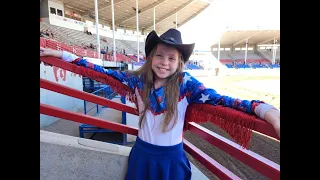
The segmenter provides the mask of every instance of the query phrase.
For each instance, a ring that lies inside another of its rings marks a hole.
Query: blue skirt
[[[173,146],[161,146],[153,145],[144,141],[137,137],[134,146],[133,146],[128,159],[128,168],[125,180],[191,180],[191,170],[190,163],[185,154],[183,148],[183,143],[178,144]]]

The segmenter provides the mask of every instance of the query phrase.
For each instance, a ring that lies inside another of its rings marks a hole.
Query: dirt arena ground
[[[204,77],[198,78],[198,80],[204,83],[206,87],[214,88],[219,94],[227,95],[233,97],[250,100],[256,99],[261,100],[280,108],[280,76],[248,76],[242,75],[240,76]],[[193,134],[189,132],[185,132],[185,138],[205,153],[207,154],[219,163],[231,171],[242,179],[248,179],[252,180],[261,179],[269,179],[267,178],[241,162],[222,151]],[[258,134],[253,133],[251,144],[249,149],[254,152],[280,165],[280,142]],[[218,179],[217,177],[195,160],[192,156],[188,155],[189,160],[194,164],[210,179]],[[220,129],[211,123],[203,123],[202,126],[230,140],[229,136]]]

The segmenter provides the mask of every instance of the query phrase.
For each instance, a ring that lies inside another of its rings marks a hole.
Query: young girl
[[[159,179],[171,180],[180,179],[191,179],[191,169],[190,164],[183,150],[183,131],[185,123],[185,117],[186,111],[189,104],[209,104],[216,107],[220,106],[229,107],[248,114],[255,115],[265,120],[273,126],[280,138],[280,111],[273,106],[257,100],[252,101],[236,99],[218,94],[215,90],[207,88],[201,83],[187,72],[183,72],[184,65],[188,60],[194,48],[194,44],[183,44],[180,32],[175,29],[170,29],[159,37],[154,30],[147,36],[145,50],[147,59],[144,65],[136,71],[130,72],[125,72],[106,70],[99,66],[91,63],[68,52],[40,48],[40,56],[53,56],[80,66],[92,69],[98,72],[104,73],[105,76],[112,77],[135,91],[137,107],[139,111],[139,129],[137,138],[135,144],[132,148],[129,157],[126,179],[130,180]]]

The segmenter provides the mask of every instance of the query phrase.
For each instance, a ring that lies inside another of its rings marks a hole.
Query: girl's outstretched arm
[[[81,58],[69,52],[43,48],[40,47],[40,56],[51,56],[56,57],[68,62],[81,66],[95,70],[95,71],[103,73],[112,77],[117,80],[126,85],[131,89],[134,90],[138,82],[138,78],[125,72],[116,70],[105,69],[101,66],[92,63],[83,58]]]
[[[218,94],[215,90],[210,88],[206,88],[203,84],[186,72],[182,73],[182,82],[184,94],[187,94],[187,99],[189,104],[193,103],[198,104],[203,104],[220,105],[228,107],[244,112],[248,114],[256,115],[261,118],[265,120],[273,126],[275,130],[280,138],[280,112],[278,109],[271,105],[259,100],[242,100],[223,95]]]

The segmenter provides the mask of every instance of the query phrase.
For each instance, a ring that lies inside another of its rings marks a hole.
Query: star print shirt
[[[267,109],[273,108],[273,106],[267,105],[260,101],[254,100],[255,101],[242,100],[218,94],[214,89],[206,88],[203,84],[186,72],[180,73],[179,82],[179,101],[177,105],[178,110],[177,115],[178,118],[175,126],[172,127],[174,120],[170,121],[167,132],[162,132],[162,125],[165,115],[166,109],[166,99],[164,96],[164,86],[157,89],[152,88],[149,96],[150,106],[146,112],[144,124],[138,132],[138,136],[144,141],[155,145],[164,146],[170,146],[178,144],[182,142],[182,138],[185,115],[187,107],[191,103],[203,103],[215,105],[221,105],[233,108],[249,114],[257,114],[256,109],[258,105],[265,113]],[[141,113],[144,108],[144,105],[140,95],[143,88],[143,79],[123,72],[111,70],[107,70],[100,66],[93,64],[82,58],[73,63],[79,66],[83,66],[113,77],[130,88],[136,90],[138,108]],[[76,59],[76,57],[67,56],[72,59]],[[67,60],[62,57],[65,60],[70,62],[73,60]],[[260,106],[262,103],[266,106]],[[264,116],[264,114],[259,115]]]

